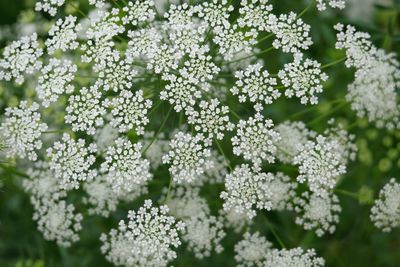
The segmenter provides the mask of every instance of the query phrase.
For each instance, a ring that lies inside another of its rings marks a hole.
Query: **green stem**
[[[335,65],[344,61],[345,59],[346,61],[346,57],[342,57],[344,58],[341,58],[332,62],[326,64],[322,66],[321,65],[321,69],[324,69]]]
[[[216,139],[214,139],[217,146],[220,152],[223,156],[227,165],[231,172],[233,171],[233,170],[227,157],[220,144],[218,140]]]
[[[285,249],[286,247],[281,239],[275,230],[273,226],[269,223],[267,219],[266,218],[266,223],[271,232],[275,238],[278,242],[281,247],[281,248]]]
[[[154,136],[151,141],[148,145],[143,151],[143,154],[147,151],[157,138],[160,133],[165,125],[168,119],[173,108],[173,106],[171,106],[165,118],[157,132]]]
[[[313,7],[316,2],[315,0],[312,0],[310,4],[301,12],[298,14],[297,19],[302,17],[307,11]]]
[[[314,124],[318,122],[322,119],[334,113],[339,110],[343,107],[347,105],[349,103],[345,101],[346,102],[341,103],[335,107],[330,110],[329,111],[329,112],[322,114],[307,124],[310,125]]]
[[[358,194],[356,193],[341,189],[335,189],[334,191],[337,193],[347,196],[357,199],[358,199]]]

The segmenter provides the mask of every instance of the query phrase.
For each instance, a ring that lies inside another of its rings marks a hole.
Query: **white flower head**
[[[107,149],[105,157],[105,161],[101,164],[100,171],[105,174],[108,182],[115,192],[119,192],[122,190],[131,191],[150,180],[152,177],[151,173],[149,172],[150,164],[148,160],[142,158],[141,151],[142,147],[141,143],[132,144],[128,139],[122,137],[115,140],[115,144]]]
[[[181,243],[178,233],[183,232],[185,227],[183,223],[176,221],[174,217],[167,215],[168,211],[168,206],[154,207],[151,200],[146,200],[143,206],[137,211],[132,210],[128,212],[128,222],[120,221],[118,229],[112,229],[108,235],[103,234],[100,239],[103,243],[101,249],[107,260],[116,265],[135,266],[163,267],[168,265],[170,261],[174,260],[177,256],[173,248],[177,248]]]
[[[127,5],[122,8],[124,12],[124,16],[122,18],[122,22],[125,24],[130,24],[136,26],[142,23],[149,22],[153,21],[155,17],[156,14],[153,8],[154,8],[154,1],[152,0],[141,0],[133,2],[129,1]]]
[[[164,155],[162,159],[164,164],[170,164],[169,171],[175,182],[180,183],[192,183],[202,175],[205,171],[213,166],[213,162],[210,160],[211,154],[210,149],[206,148],[203,143],[204,138],[200,135],[193,136],[190,134],[186,134],[183,132],[178,132],[171,141],[169,145],[170,149],[167,154]]]
[[[308,59],[303,59],[303,54],[296,54],[292,63],[285,64],[283,69],[279,71],[278,75],[282,82],[282,83],[286,88],[285,95],[290,98],[294,96],[300,99],[302,104],[308,104],[306,103],[316,104],[318,103],[318,99],[316,95],[323,92],[323,88],[322,83],[328,80],[328,76],[321,71],[321,64],[316,61]]]
[[[395,178],[392,178],[381,190],[379,193],[379,198],[375,200],[373,207],[371,209],[371,213],[370,217],[375,226],[380,229],[384,232],[390,232],[394,228],[400,226],[400,183],[396,182]]]
[[[305,251],[302,248],[298,247],[291,249],[284,249],[280,250],[274,249],[269,252],[266,256],[266,260],[263,266],[266,267],[322,267],[325,265],[325,261],[322,257],[317,257],[316,253],[314,249],[309,249]]]
[[[4,141],[7,148],[6,153],[7,157],[12,157],[17,156],[21,158],[27,157],[33,161],[37,159],[37,155],[35,151],[42,147],[42,140],[40,139],[42,135],[48,128],[47,124],[41,121],[41,116],[39,112],[39,105],[35,102],[29,105],[27,101],[21,101],[18,107],[10,107],[6,108],[3,120],[0,126],[0,136]]]
[[[242,240],[237,243],[234,248],[235,254],[235,259],[238,264],[237,267],[253,267],[262,266],[264,260],[268,253],[272,249],[272,245],[263,235],[262,237],[258,231],[252,234],[249,232],[245,232]]]
[[[77,41],[78,36],[78,32],[82,29],[81,25],[76,23],[77,19],[76,17],[70,15],[63,19],[58,19],[49,31],[49,38],[45,42],[46,47],[49,54],[52,55],[55,51],[59,49],[65,52],[69,50],[74,50],[78,48],[79,44]]]
[[[95,156],[91,154],[97,151],[96,145],[91,144],[86,148],[84,139],[73,140],[67,133],[63,133],[62,141],[58,141],[54,143],[53,147],[47,149],[47,155],[49,158],[49,167],[53,172],[56,179],[58,179],[60,186],[64,189],[68,190],[73,189],[78,189],[80,181],[91,180],[96,176],[96,171],[89,168],[95,163]]]
[[[35,7],[35,11],[43,11],[47,13],[51,16],[55,16],[57,12],[57,9],[63,5],[65,1],[66,0],[40,0],[36,2]]]
[[[270,17],[272,9],[273,9],[272,5],[268,5],[268,0],[241,0],[241,6],[239,9],[239,13],[240,15],[237,21],[239,26],[243,28],[244,27],[248,27],[257,29],[259,31],[270,31],[269,22]]]
[[[336,230],[336,225],[339,221],[339,213],[341,212],[341,208],[338,197],[336,195],[329,193],[319,195],[307,192],[304,192],[301,196],[295,200],[295,210],[298,214],[298,217],[296,219],[296,224],[303,226],[305,230],[314,230],[316,234],[320,237],[327,232],[331,234]]]

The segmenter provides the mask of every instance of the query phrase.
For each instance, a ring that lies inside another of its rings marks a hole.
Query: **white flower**
[[[296,195],[297,183],[288,176],[283,173],[279,172],[274,175],[274,179],[267,182],[265,186],[269,187],[268,188],[269,194],[269,199],[271,203],[272,210],[282,211],[283,210],[293,210],[293,202]]]
[[[307,181],[311,191],[317,194],[321,194],[335,187],[339,176],[346,173],[346,160],[345,162],[342,153],[343,149],[341,144],[338,139],[325,137],[319,134],[314,141],[308,141],[304,144],[298,146],[299,151],[293,160],[293,164],[299,165],[299,171],[300,173],[297,179],[300,183]]]
[[[115,140],[118,138],[119,134],[118,130],[113,127],[108,123],[106,124],[105,124],[101,127],[97,128],[96,131],[95,135],[93,137],[97,147],[99,153],[103,153],[108,147],[113,145]]]
[[[139,196],[148,192],[147,187],[143,185],[136,186],[132,191],[124,190],[124,187],[120,192],[116,193],[110,185],[105,175],[100,175],[91,181],[84,183],[83,187],[87,195],[88,196],[83,198],[83,203],[89,205],[88,213],[101,215],[105,217],[108,217],[110,213],[116,210],[117,206],[120,201],[131,201],[135,200]]]
[[[227,5],[228,1],[226,0],[213,0],[208,2],[202,2],[201,5],[195,6],[194,9],[198,16],[208,23],[210,27],[214,27],[218,25],[229,25],[229,18],[230,14],[234,9],[233,5]]]
[[[67,115],[65,117],[65,122],[71,124],[73,131],[86,131],[87,134],[94,135],[95,133],[95,128],[103,125],[104,121],[102,117],[106,112],[100,101],[101,97],[101,94],[98,90],[96,85],[88,89],[84,87],[80,89],[80,94],[70,96],[68,100],[68,105],[66,108]]]
[[[59,49],[64,52],[69,50],[73,50],[77,49],[79,44],[77,41],[78,33],[82,28],[80,24],[76,24],[77,18],[73,16],[69,15],[64,19],[58,19],[49,31],[49,37],[45,42],[46,47],[49,54],[52,55],[55,51]]]
[[[328,80],[328,76],[321,71],[321,64],[316,61],[308,59],[303,59],[303,54],[295,54],[293,63],[285,64],[283,69],[279,71],[278,75],[282,82],[282,83],[286,88],[285,95],[290,98],[294,96],[300,99],[302,104],[307,104],[308,102],[312,104],[318,104],[318,99],[316,94],[323,92],[323,88],[322,83]]]
[[[146,28],[144,29],[140,29],[133,31],[129,31],[128,34],[129,39],[130,39],[128,43],[128,47],[125,54],[128,62],[133,62],[136,58],[140,58],[140,56],[147,56],[155,54],[161,41],[162,37],[159,31],[155,28]]]
[[[166,44],[162,44],[162,45],[158,47],[158,49],[154,51],[154,53],[148,55],[150,59],[149,60],[147,66],[147,70],[152,70],[157,74],[163,73],[164,75],[171,72],[171,70],[176,70],[178,67],[179,60],[183,57],[182,52],[176,50]]]
[[[400,183],[396,182],[395,178],[392,178],[381,190],[379,193],[379,198],[375,200],[373,207],[371,209],[371,213],[370,217],[375,226],[380,229],[384,232],[390,232],[394,228],[400,226]]]
[[[168,210],[168,206],[152,207],[152,200],[146,200],[144,205],[136,212],[132,210],[128,212],[128,217],[129,221],[126,223],[121,220],[117,229],[112,229],[108,235],[103,234],[100,239],[103,243],[101,249],[103,253],[109,261],[116,265],[133,266],[139,266],[160,267],[167,266],[169,262],[176,258],[176,252],[172,249],[178,247],[181,243],[177,233],[184,231],[184,224],[180,222],[176,222],[175,218],[167,215]]]
[[[168,147],[169,142],[165,137],[164,133],[159,133],[156,138],[155,136],[156,132],[145,132],[144,135],[143,146],[147,149],[145,152],[145,158],[149,159],[151,166],[153,169],[157,169],[162,163],[162,156],[167,152],[169,148]]]
[[[282,49],[283,52],[290,53],[297,53],[301,50],[307,50],[313,43],[309,35],[310,29],[311,27],[303,22],[301,18],[297,18],[297,13],[291,12],[288,14],[282,14],[278,17],[274,19],[270,18],[270,24],[271,32],[275,34],[276,38],[273,42],[273,46],[277,49]]]
[[[177,112],[183,111],[182,110],[195,105],[197,99],[201,97],[201,91],[193,84],[189,83],[189,81],[180,77],[173,75],[168,75],[168,77],[163,77],[169,80],[169,83],[165,87],[160,93],[160,100],[168,100],[169,103],[174,106],[174,110]]]
[[[56,241],[59,246],[69,247],[73,243],[78,241],[79,237],[78,233],[81,229],[81,222],[83,218],[82,214],[74,212],[76,208],[71,204],[67,204],[64,200],[57,202],[48,202],[36,207],[33,215],[33,219],[37,221],[38,229],[43,235],[46,240],[52,240]]]
[[[252,29],[244,32],[238,29],[238,24],[230,25],[216,26],[213,30],[215,34],[213,42],[219,46],[219,52],[223,56],[225,60],[232,60],[235,54],[243,51],[248,53],[252,51],[252,46],[256,44],[257,32],[255,29]]]
[[[271,250],[266,256],[266,260],[264,263],[263,267],[322,267],[325,265],[325,261],[323,258],[317,257],[316,253],[314,249],[309,249],[305,251],[299,247],[298,248],[277,250],[277,249]]]
[[[0,126],[0,136],[4,141],[7,148],[6,153],[7,157],[12,157],[17,156],[21,158],[27,157],[33,161],[37,159],[37,155],[35,151],[42,147],[42,141],[39,139],[48,128],[47,124],[41,122],[41,116],[39,112],[39,105],[35,102],[30,105],[29,106],[27,101],[21,101],[18,107],[9,107],[5,109],[4,117]]]
[[[244,27],[248,27],[257,29],[259,31],[270,31],[269,22],[270,17],[272,9],[273,9],[272,5],[268,5],[268,0],[241,0],[241,6],[239,9],[239,16],[237,20],[239,26],[243,28]]]
[[[230,109],[226,106],[221,106],[218,99],[211,99],[209,102],[202,100],[199,105],[200,111],[198,111],[191,107],[187,107],[186,114],[188,117],[188,123],[194,125],[194,129],[198,132],[204,134],[206,143],[208,146],[214,138],[222,140],[225,132],[233,130],[234,125],[230,122],[228,114]]]
[[[35,11],[42,11],[46,12],[51,16],[55,16],[57,12],[57,9],[60,7],[64,4],[65,0],[40,0],[36,2],[35,7]]]
[[[191,134],[186,134],[182,132],[178,132],[171,141],[169,145],[170,149],[167,154],[164,155],[162,159],[164,164],[171,164],[169,171],[174,181],[178,183],[192,183],[202,175],[205,171],[213,166],[213,162],[210,160],[211,154],[210,150],[206,148],[202,143],[203,139],[201,135],[192,136]]]
[[[336,229],[336,225],[339,221],[339,213],[341,212],[341,208],[338,197],[335,195],[330,193],[326,193],[319,195],[307,192],[304,192],[301,196],[295,200],[295,210],[298,214],[298,217],[296,217],[296,224],[303,226],[305,230],[314,230],[316,234],[320,237],[327,232],[333,234]]]
[[[113,9],[109,11],[99,11],[99,15],[95,18],[91,20],[91,24],[86,33],[86,37],[96,42],[105,41],[109,41],[115,36],[124,32],[125,28],[120,24],[121,20],[118,15],[119,11],[118,9]]]
[[[152,178],[152,176],[149,170],[150,165],[148,160],[142,158],[141,151],[142,147],[141,143],[132,144],[127,138],[119,138],[115,141],[115,145],[109,147],[106,152],[105,161],[101,164],[100,171],[105,174],[108,182],[115,192],[120,192],[121,190],[132,191]]]
[[[268,183],[274,179],[274,176],[270,173],[260,173],[254,172],[247,164],[243,164],[236,167],[233,172],[227,175],[225,181],[225,185],[226,191],[221,192],[220,196],[224,201],[223,207],[226,212],[233,210],[237,213],[242,214],[246,214],[251,220],[256,214],[255,208],[262,210],[262,209],[271,210],[272,206],[270,199],[270,194],[268,186]]]
[[[333,8],[342,9],[346,8],[345,7],[345,0],[317,0],[317,8],[319,11],[323,11],[326,10],[327,5],[328,5]]]
[[[59,183],[62,188],[67,190],[79,188],[79,181],[92,180],[96,174],[96,170],[90,170],[90,167],[95,163],[95,157],[91,153],[96,152],[96,147],[93,143],[86,148],[84,139],[73,140],[68,134],[64,133],[62,138],[62,142],[58,141],[54,143],[53,147],[47,149],[47,155],[50,159],[49,163],[49,167],[53,172],[56,179],[58,179]]]
[[[281,137],[280,141],[276,143],[277,149],[276,157],[282,162],[288,164],[292,162],[294,157],[299,153],[300,147],[306,143],[310,139],[315,137],[316,133],[308,129],[304,123],[300,121],[294,122],[286,121],[274,127]]]
[[[17,84],[22,84],[25,79],[23,75],[25,74],[32,74],[41,67],[41,62],[37,60],[43,54],[43,50],[39,46],[37,39],[37,35],[38,34],[34,33],[30,36],[23,36],[20,40],[14,41],[3,49],[3,57],[0,61],[0,80],[5,80],[9,81],[14,77]]]
[[[111,109],[112,118],[110,124],[115,128],[117,128],[120,133],[124,133],[129,131],[135,127],[135,130],[138,135],[144,135],[144,127],[148,124],[149,120],[147,116],[148,111],[152,105],[152,101],[143,97],[143,91],[139,90],[134,94],[130,91],[124,90],[121,91],[119,96],[110,100],[106,100],[104,103],[105,106]]]
[[[212,80],[215,75],[219,73],[220,69],[211,61],[212,57],[204,55],[197,55],[197,57],[191,58],[183,63],[183,67],[179,71],[180,75],[186,80],[190,83],[197,84]]]
[[[251,225],[253,221],[251,221],[253,220],[246,215],[248,214],[242,213],[238,213],[233,209],[226,211],[224,209],[220,209],[220,213],[224,218],[225,219],[224,223],[225,227],[227,227],[232,228],[234,232],[239,234],[243,232],[243,229],[248,229]]]
[[[238,267],[257,267],[257,266],[261,267],[264,260],[268,253],[271,249],[272,245],[264,236],[260,236],[260,232],[256,232],[252,234],[248,232],[245,232],[242,240],[237,243],[234,248],[235,254],[235,258]]]
[[[103,63],[96,64],[95,71],[98,72],[98,81],[101,86],[103,90],[108,91],[111,89],[115,92],[122,90],[130,90],[133,84],[132,81],[138,73],[133,67],[127,60],[120,60],[119,55],[115,54],[113,57],[107,58]]]
[[[60,60],[55,58],[51,58],[49,64],[45,66],[41,69],[41,74],[38,78],[38,83],[36,87],[36,91],[38,95],[38,98],[42,100],[42,106],[47,107],[52,103],[57,101],[60,95],[62,95],[64,92],[68,94],[73,92],[74,87],[71,83],[74,78],[74,74],[77,70],[77,66],[68,60]]]
[[[275,161],[275,155],[277,150],[276,143],[280,141],[280,134],[273,129],[274,125],[271,119],[256,119],[251,117],[246,121],[242,120],[236,125],[237,131],[235,135],[232,139],[233,153],[238,156],[243,155],[244,159],[249,160],[253,163],[256,168],[261,167],[263,160],[272,163]]]
[[[154,5],[154,1],[152,0],[141,0],[133,2],[129,1],[127,6],[125,6],[121,9],[124,11],[124,15],[122,18],[122,22],[125,24],[130,24],[136,26],[140,24],[140,23],[149,22],[153,21],[155,17],[155,12],[153,9]]]
[[[262,65],[258,63],[254,65],[250,65],[244,70],[236,71],[235,76],[237,80],[234,87],[232,87],[231,91],[233,95],[238,95],[240,103],[244,102],[248,99],[250,102],[255,103],[263,102],[266,104],[271,104],[275,99],[279,98],[281,94],[278,90],[273,87],[277,85],[276,78],[271,77],[267,70],[262,70]]]

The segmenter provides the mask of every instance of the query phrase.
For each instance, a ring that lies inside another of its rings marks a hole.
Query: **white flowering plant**
[[[14,23],[0,25],[0,266],[124,266],[128,267],[203,266],[294,267],[351,266],[397,266],[400,261],[398,250],[400,231],[400,17],[399,1],[377,3],[376,18],[368,24],[345,9],[356,4],[353,0],[94,0],[26,0],[25,9]],[[0,0],[0,15],[4,15],[3,5],[15,6],[10,1]]]

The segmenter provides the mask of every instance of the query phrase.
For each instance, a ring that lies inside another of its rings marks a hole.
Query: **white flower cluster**
[[[57,101],[60,95],[65,93],[69,94],[74,91],[74,87],[71,83],[74,78],[74,75],[77,71],[77,66],[69,60],[60,60],[55,58],[51,58],[48,65],[45,65],[41,70],[41,74],[38,78],[38,83],[36,87],[36,91],[39,99],[42,100],[42,106],[47,107],[52,103]]]
[[[201,259],[210,256],[211,251],[214,250],[218,253],[222,251],[223,248],[220,243],[225,234],[221,217],[212,216],[206,200],[199,195],[199,188],[197,187],[180,186],[167,191],[166,203],[170,209],[170,213],[178,219],[183,221],[186,226],[186,232],[182,235],[182,240],[188,242],[188,249],[194,253],[197,258]]]
[[[302,104],[306,104],[309,102],[312,104],[318,104],[318,99],[316,94],[321,93],[323,90],[322,83],[328,79],[327,75],[321,71],[321,66],[318,62],[308,59],[303,60],[303,54],[295,54],[293,63],[285,64],[283,69],[279,71],[278,75],[281,80],[283,85],[288,88],[285,91],[285,95],[290,98],[295,95],[298,99],[299,98]]]
[[[28,170],[29,179],[24,180],[23,185],[25,191],[31,193],[31,199],[34,209],[33,219],[37,221],[38,225],[38,230],[42,232],[45,239],[48,240],[54,240],[61,246],[67,247],[80,239],[78,233],[81,229],[81,221],[83,218],[80,213],[74,213],[75,207],[71,204],[67,204],[65,200],[62,199],[66,197],[66,192],[60,188],[47,163],[38,161],[33,168]]]
[[[238,71],[234,74],[237,79],[234,87],[230,88],[233,95],[238,95],[239,102],[245,102],[248,98],[251,103],[260,103],[271,104],[273,101],[281,96],[281,94],[278,89],[274,88],[277,84],[277,79],[271,76],[267,70],[262,70],[262,65],[258,63],[254,65],[250,65],[244,70]]]
[[[127,223],[122,220],[119,223],[118,229],[112,229],[108,235],[104,234],[100,238],[103,243],[101,249],[103,253],[109,261],[116,265],[131,266],[141,266],[158,267],[167,266],[169,262],[176,258],[176,252],[172,249],[178,247],[181,243],[178,233],[184,231],[185,225],[181,222],[177,222],[175,218],[167,215],[169,210],[167,206],[154,207],[151,200],[146,200],[143,206],[136,212],[132,210],[128,212],[128,221]]]
[[[38,158],[35,150],[39,150],[42,146],[42,140],[40,139],[42,135],[48,128],[46,123],[41,122],[41,116],[39,112],[39,105],[35,102],[29,105],[27,101],[21,101],[18,107],[8,107],[5,111],[5,117],[0,126],[0,133],[1,139],[3,139],[7,148],[6,153],[7,158],[17,156],[21,158],[27,157],[34,162]]]
[[[79,188],[79,182],[93,179],[96,175],[96,170],[90,169],[95,161],[95,156],[91,154],[97,151],[96,145],[91,144],[86,148],[84,139],[78,139],[76,142],[68,133],[64,133],[61,141],[57,141],[52,145],[54,146],[47,149],[47,156],[49,159],[49,167],[53,172],[54,177],[58,180],[61,187],[66,190],[75,189]]]
[[[327,6],[328,5],[333,8],[342,9],[346,8],[345,7],[345,0],[317,0],[317,8],[319,11],[323,11],[326,10]]]
[[[211,153],[210,149],[206,148],[203,143],[204,139],[201,135],[192,136],[191,134],[187,134],[183,132],[177,132],[169,144],[170,150],[163,156],[162,160],[164,164],[171,164],[169,171],[174,181],[178,183],[192,183],[202,175],[208,169],[212,168],[213,163],[210,159],[211,157]]]
[[[196,131],[204,134],[206,144],[209,145],[213,139],[221,140],[223,137],[225,132],[233,130],[234,124],[230,122],[228,114],[230,109],[226,106],[221,106],[218,99],[212,99],[209,101],[201,101],[199,105],[200,111],[195,110],[191,107],[187,108],[186,113],[188,117],[188,123],[193,124]]]
[[[14,77],[17,84],[22,84],[25,79],[23,75],[24,73],[31,74],[37,70],[41,68],[42,63],[37,59],[43,55],[43,50],[39,46],[36,33],[34,33],[30,36],[23,36],[20,40],[14,41],[3,49],[3,57],[0,61],[0,80],[4,80],[9,81]]]
[[[104,121],[102,117],[106,112],[105,108],[100,104],[101,100],[101,94],[98,90],[97,86],[93,86],[89,89],[85,87],[81,88],[79,94],[70,96],[68,100],[69,104],[66,108],[67,115],[65,117],[65,122],[72,125],[72,130],[76,132],[79,131],[84,131],[91,136],[95,134],[96,127],[103,125]]]
[[[316,133],[308,129],[304,123],[300,121],[292,122],[286,121],[275,127],[275,131],[277,131],[281,137],[280,141],[276,143],[277,149],[276,157],[282,162],[287,164],[292,163],[295,156],[299,154],[299,149],[310,139],[314,138],[316,135]]]
[[[311,191],[317,194],[322,194],[334,188],[340,175],[346,174],[346,162],[342,154],[342,144],[336,139],[318,135],[314,141],[310,140],[298,147],[299,153],[294,157],[293,162],[294,164],[299,166],[299,173],[297,180],[301,183],[307,181]]]
[[[239,9],[239,13],[240,15],[237,21],[239,26],[243,28],[244,27],[248,27],[257,29],[259,31],[270,31],[269,22],[270,18],[274,16],[271,13],[273,6],[268,4],[268,0],[241,0],[241,6]]]
[[[125,24],[130,24],[136,26],[142,23],[146,22],[150,22],[154,19],[155,15],[155,11],[153,9],[154,5],[154,1],[152,0],[140,0],[138,1],[132,2],[128,2],[128,5],[122,8],[125,14],[122,18],[122,22]]]
[[[153,177],[149,170],[150,164],[148,160],[142,158],[141,150],[143,145],[139,143],[132,144],[128,139],[120,137],[116,140],[114,145],[109,147],[106,151],[105,160],[100,167],[100,171],[106,175],[106,180],[115,192],[118,193],[122,190],[128,192],[138,189],[149,180]]]
[[[375,226],[380,229],[384,232],[390,232],[394,228],[400,226],[400,183],[396,182],[396,178],[392,178],[381,190],[379,194],[379,198],[375,202],[371,210],[371,219]]]
[[[243,155],[244,159],[249,160],[253,163],[256,169],[260,168],[263,161],[267,161],[269,163],[273,163],[275,160],[275,156],[277,149],[275,144],[280,141],[279,133],[273,129],[274,124],[271,119],[254,118],[250,117],[247,121],[240,120],[237,126],[237,134],[232,138],[233,152],[236,155]]]
[[[355,67],[356,71],[354,82],[348,86],[347,100],[351,103],[352,109],[356,111],[359,117],[367,117],[370,122],[375,122],[378,127],[386,127],[389,129],[396,128],[400,128],[400,105],[397,100],[397,89],[400,85],[400,64],[397,59],[395,54],[387,54],[384,50],[376,48],[372,43],[369,34],[361,32],[357,32],[355,28],[351,26],[346,27],[341,24],[337,24],[334,29],[338,30],[336,48],[346,50],[346,65],[348,68]]]
[[[325,261],[322,257],[317,257],[316,253],[314,249],[309,249],[305,251],[299,247],[298,248],[277,250],[278,249],[273,249],[267,254],[266,259],[263,266],[266,267],[322,267],[325,265]]]
[[[257,214],[255,209],[264,210],[262,209],[270,210],[272,209],[271,194],[269,184],[275,177],[270,173],[258,173],[252,170],[250,166],[246,164],[243,164],[236,167],[233,172],[227,175],[225,179],[225,185],[226,191],[221,192],[220,196],[224,201],[223,207],[226,212],[233,210],[237,213],[242,214],[246,214],[249,218],[253,218]]]
[[[48,32],[49,38],[44,42],[47,48],[47,52],[51,55],[55,53],[59,49],[65,52],[69,50],[74,50],[78,48],[79,44],[77,41],[78,36],[78,32],[82,31],[82,25],[75,23],[77,22],[77,18],[73,16],[69,15],[64,19],[58,19]]]
[[[325,193],[327,194],[318,195],[314,193],[304,192],[300,197],[295,199],[295,210],[298,214],[298,217],[296,219],[296,224],[303,226],[305,230],[314,230],[316,234],[320,237],[327,232],[331,234],[335,231],[337,222],[339,224],[339,213],[341,212],[341,208],[337,195]]]
[[[124,133],[129,131],[136,126],[135,130],[138,135],[144,135],[144,126],[146,126],[149,121],[147,114],[152,105],[152,101],[143,97],[143,91],[139,90],[134,94],[130,91],[124,90],[120,92],[119,97],[114,98],[110,100],[106,100],[104,103],[105,106],[111,109],[112,118],[110,124],[115,128],[117,128],[120,133]]]
[[[37,1],[35,5],[35,11],[43,11],[47,13],[51,16],[55,16],[57,12],[57,9],[60,7],[64,4],[65,0],[39,0],[41,1]]]
[[[260,232],[256,232],[252,234],[248,232],[244,232],[243,239],[236,244],[234,248],[235,254],[235,258],[238,267],[252,267],[263,266],[263,262],[266,256],[272,248],[272,243],[269,242],[264,236],[260,236]]]

